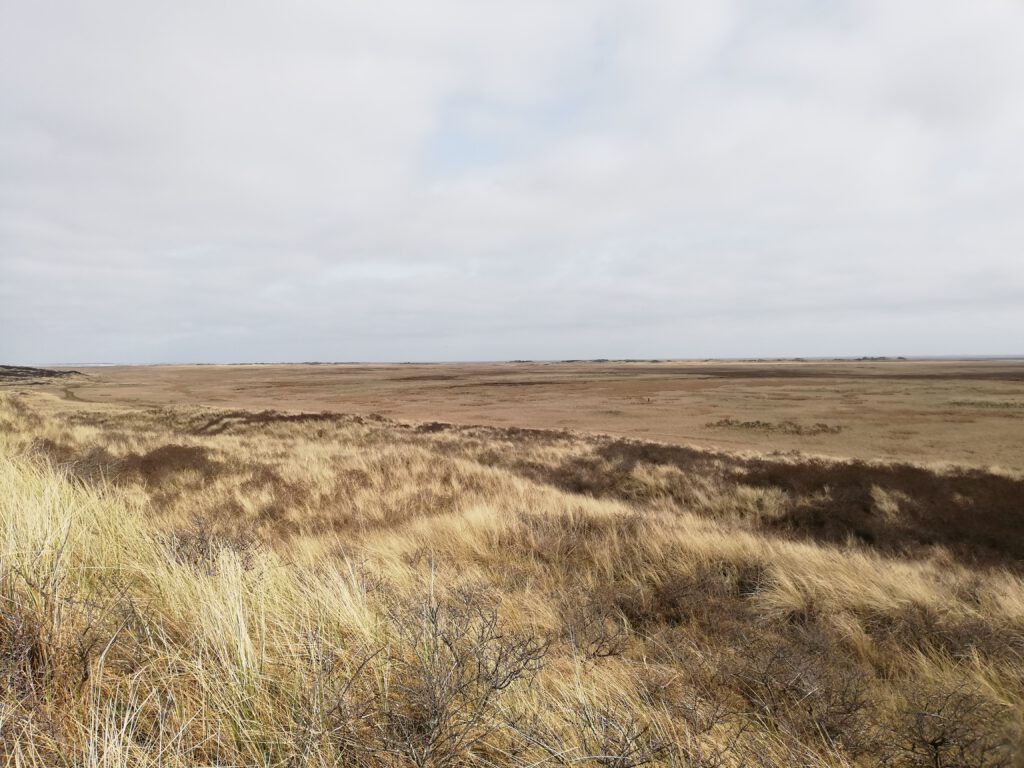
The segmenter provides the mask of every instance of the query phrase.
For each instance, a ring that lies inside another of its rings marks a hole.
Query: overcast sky
[[[285,2],[0,0],[0,362],[276,361],[1024,353],[1024,4],[1023,0],[582,1]]]

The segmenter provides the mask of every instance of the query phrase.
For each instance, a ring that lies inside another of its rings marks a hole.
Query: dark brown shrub
[[[767,727],[780,729],[808,743],[823,741],[829,749],[841,749],[850,756],[877,754],[882,744],[879,738],[877,724],[878,716],[870,692],[871,678],[868,670],[845,653],[839,643],[817,627],[794,628],[783,634],[766,632],[757,636],[749,635],[747,644],[733,660],[732,674],[735,688],[751,706],[751,715]]]
[[[486,740],[504,726],[494,707],[507,689],[531,678],[540,669],[548,644],[528,633],[512,630],[503,624],[491,599],[478,590],[462,590],[449,599],[439,600],[429,595],[417,601],[392,600],[386,615],[395,634],[392,644],[381,651],[380,662],[389,669],[389,683],[386,688],[362,685],[361,690],[376,698],[366,722],[369,732],[351,746],[366,753],[390,755],[420,768],[464,765],[474,751],[486,748]]]
[[[250,530],[234,530],[227,532],[221,530],[206,518],[196,518],[188,527],[174,531],[168,538],[168,545],[171,556],[178,562],[212,575],[215,571],[218,558],[222,551],[231,551],[239,556],[244,568],[250,568],[255,555],[263,546],[256,534]]]
[[[919,683],[910,685],[906,701],[893,732],[897,755],[903,765],[925,768],[1008,768],[1019,764],[1018,760],[1023,756],[1020,734],[1012,728],[1009,710],[966,685],[938,688]]]
[[[195,473],[204,481],[210,480],[225,468],[223,464],[210,459],[208,449],[203,447],[169,444],[151,450],[143,454],[131,453],[113,464],[118,475],[130,478],[136,478],[152,486],[159,486],[180,473]]]

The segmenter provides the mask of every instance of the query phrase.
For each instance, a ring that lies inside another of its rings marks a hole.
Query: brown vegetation
[[[80,375],[77,371],[45,369],[23,366],[0,365],[0,383],[34,384],[43,381],[57,379],[64,379],[74,376]]]
[[[557,765],[1007,767],[1021,764],[1024,721],[1024,479],[1011,473],[777,456],[748,456],[560,431],[401,423],[370,416],[86,404],[35,393],[0,398],[0,754],[20,765]]]
[[[764,454],[792,452],[834,457],[1002,468],[1024,473],[1024,361],[870,361],[606,362],[379,365],[269,365],[106,367],[86,369],[84,375],[43,386],[61,397],[99,403],[179,407],[184,404],[255,411],[275,410],[377,414],[400,420],[585,431],[627,438]]]

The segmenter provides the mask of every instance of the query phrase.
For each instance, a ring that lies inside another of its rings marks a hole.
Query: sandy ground
[[[82,369],[84,375],[35,385],[64,398],[110,403],[160,405],[184,403],[232,408],[374,413],[405,420],[570,429],[733,450],[779,451],[861,458],[954,463],[1024,471],[1024,361],[893,361],[883,362],[482,363],[478,364],[156,366]]]

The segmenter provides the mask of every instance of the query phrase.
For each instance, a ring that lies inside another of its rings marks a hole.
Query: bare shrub
[[[748,638],[747,648],[735,658],[734,678],[737,689],[750,704],[752,715],[767,726],[789,732],[806,741],[824,741],[829,748],[840,748],[849,755],[856,756],[877,752],[880,746],[876,725],[877,715],[870,689],[870,676],[864,668],[848,657],[837,643],[819,628],[811,627],[782,635],[765,635]]]
[[[0,610],[0,677],[6,697],[21,701],[34,697],[50,675],[47,665],[43,629],[36,618],[24,610],[8,596]]]
[[[535,718],[527,727],[519,726],[520,737],[545,754],[548,762],[558,765],[592,765],[610,768],[639,768],[669,755],[672,745],[628,707],[609,703],[597,703],[586,701],[573,701],[562,705],[556,712],[554,718]]]
[[[880,646],[895,656],[902,650],[912,648],[924,653],[944,654],[955,660],[969,660],[977,655],[987,660],[1003,660],[1016,665],[1024,656],[1024,628],[1009,622],[998,622],[951,611],[941,612],[930,606],[911,604],[898,611],[872,615],[865,618],[864,627]]]
[[[575,595],[563,601],[561,613],[564,617],[564,635],[575,654],[594,659],[621,655],[630,644],[630,632],[621,614],[608,601],[598,599],[593,595]]]
[[[923,683],[909,686],[906,700],[893,730],[897,754],[904,765],[925,768],[1009,768],[1022,754],[1011,743],[1009,713],[1007,709],[964,684],[937,688]]]
[[[668,762],[692,768],[719,768],[733,764],[739,743],[746,729],[734,706],[728,680],[718,658],[690,652],[685,649],[676,649],[672,666],[646,666],[641,671],[638,690],[640,699],[654,711],[664,711],[670,714],[676,723],[673,741],[666,755]]]
[[[696,564],[687,571],[679,573],[666,572],[655,585],[631,585],[611,589],[610,601],[632,626],[649,630],[655,626],[686,624],[704,627],[712,631],[725,628],[736,620],[749,620],[752,609],[748,600],[767,584],[768,577],[764,566],[758,562],[738,563],[721,560]]]
[[[444,601],[431,594],[417,600],[392,600],[385,616],[394,635],[376,667],[387,682],[375,690],[376,703],[368,723],[372,741],[362,748],[397,756],[420,768],[458,765],[502,726],[494,707],[508,689],[531,678],[540,668],[548,646],[533,635],[506,627],[491,599],[479,590],[463,589]]]
[[[249,530],[240,530],[227,533],[221,531],[206,517],[195,517],[189,526],[174,530],[167,539],[170,555],[176,561],[211,575],[216,572],[217,562],[221,552],[230,551],[238,555],[243,568],[251,567],[255,557],[262,548],[262,544],[257,535]]]

